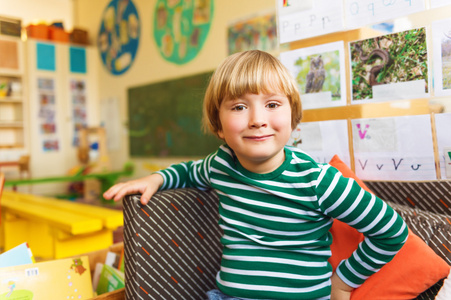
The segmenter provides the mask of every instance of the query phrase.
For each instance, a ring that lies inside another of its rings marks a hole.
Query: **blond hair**
[[[251,50],[234,54],[226,58],[215,71],[211,78],[205,94],[203,106],[203,126],[205,131],[209,131],[218,136],[218,131],[222,130],[219,115],[219,110],[222,102],[227,99],[236,99],[248,93],[254,94],[278,92],[283,93],[289,100],[291,107],[291,123],[293,130],[302,119],[302,107],[299,93],[296,82],[289,72],[278,59],[266,52],[255,50]]]

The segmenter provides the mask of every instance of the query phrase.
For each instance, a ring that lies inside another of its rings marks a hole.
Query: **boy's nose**
[[[249,127],[252,128],[256,128],[267,127],[267,122],[265,119],[264,115],[260,113],[255,113],[251,114],[249,121]]]

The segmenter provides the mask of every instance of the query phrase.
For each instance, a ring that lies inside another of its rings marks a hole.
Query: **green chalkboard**
[[[209,72],[188,77],[130,88],[128,90],[129,136],[131,157],[149,157],[204,156],[216,150],[222,141],[211,134],[204,134],[201,129],[202,105],[205,90],[212,73]]]

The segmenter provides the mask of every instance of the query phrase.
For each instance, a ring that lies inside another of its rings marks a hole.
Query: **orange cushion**
[[[402,300],[414,298],[433,285],[441,279],[445,278],[450,272],[450,266],[428,246],[423,240],[413,233],[409,231],[409,235],[405,244],[395,257],[378,272],[369,277],[361,286],[353,291],[351,300],[357,300],[402,299]],[[363,235],[355,229],[342,222],[335,220],[330,231],[333,237],[333,242],[331,246],[332,255],[329,261],[335,271],[340,261],[349,257],[363,239]],[[368,187],[356,176],[354,172],[335,155],[329,163],[336,168],[346,177],[355,179],[365,190],[370,191]]]

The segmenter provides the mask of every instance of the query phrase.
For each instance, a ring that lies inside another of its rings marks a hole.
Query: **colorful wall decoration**
[[[139,44],[140,26],[139,16],[136,8],[132,0],[112,0],[105,9],[102,18],[97,42],[99,50],[103,63],[110,73],[114,75],[120,75],[126,72],[131,66],[135,58]]]
[[[279,47],[276,33],[277,31],[276,16],[274,12],[271,12],[248,18],[248,19],[236,21],[228,27],[228,53],[231,54],[248,50],[257,49],[269,52],[277,51]]]
[[[158,0],[156,6],[154,16],[154,38],[161,54],[164,59],[175,64],[184,64],[195,58],[202,48],[208,34],[213,16],[214,4],[214,0],[193,0],[189,1],[171,0]]]

